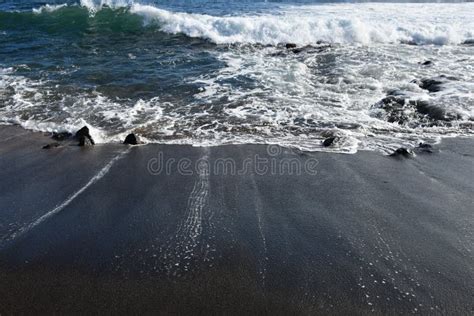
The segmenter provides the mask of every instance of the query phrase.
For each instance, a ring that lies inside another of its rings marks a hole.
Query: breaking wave
[[[380,10],[378,4],[357,4],[361,7],[343,4],[310,6],[294,8],[290,8],[276,15],[240,16],[221,17],[199,14],[177,13],[146,5],[135,4],[130,7],[130,12],[142,16],[146,24],[159,23],[162,31],[169,33],[182,33],[192,37],[201,37],[218,44],[241,43],[277,44],[291,42],[303,45],[309,45],[321,42],[348,44],[394,43],[433,44],[439,45],[450,44],[458,44],[471,40],[474,36],[474,10],[466,14],[467,23],[452,23],[449,7],[439,9],[438,14],[433,13],[434,17],[429,17],[425,14],[423,5],[393,5],[392,16],[386,17],[386,7]],[[404,16],[403,9],[411,13]]]
[[[151,5],[144,5],[130,1],[104,0],[97,4],[91,0],[81,0],[80,5],[48,5],[35,9],[31,12],[2,12],[0,18],[0,29],[23,27],[29,22],[37,25],[44,21],[44,28],[57,27],[56,32],[74,27],[81,31],[92,23],[99,24],[104,30],[135,31],[142,27],[155,29],[172,34],[183,34],[189,37],[206,39],[216,44],[244,43],[272,45],[290,42],[302,45],[309,45],[321,42],[347,44],[402,43],[421,45],[453,45],[472,42],[474,38],[474,3],[450,4],[380,4],[376,3],[352,4],[326,4],[295,6],[283,5],[277,10],[267,12],[226,16],[217,16],[208,14],[176,12],[167,10]]]

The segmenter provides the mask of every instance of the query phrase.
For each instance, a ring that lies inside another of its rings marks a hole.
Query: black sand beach
[[[299,152],[274,146],[256,145],[233,145],[203,148],[180,145],[147,145],[131,147],[119,144],[97,145],[88,149],[70,145],[45,150],[42,146],[53,141],[49,137],[10,126],[1,126],[0,134],[0,313],[124,313],[235,314],[239,313],[280,314],[405,314],[409,313],[466,315],[474,313],[474,141],[470,139],[447,139],[434,147],[433,153],[420,152],[412,158],[385,156],[375,152],[360,152],[353,155]],[[176,163],[183,158],[189,159],[184,165],[193,166],[202,159],[210,164],[196,171]],[[224,172],[222,159],[230,159],[238,169]],[[158,165],[172,160],[167,171]]]

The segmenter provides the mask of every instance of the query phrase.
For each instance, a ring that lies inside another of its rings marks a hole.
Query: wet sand
[[[234,145],[204,148],[179,145],[148,145],[132,147],[119,144],[97,145],[90,149],[69,145],[46,150],[40,147],[53,141],[41,133],[28,132],[16,127],[0,126],[0,313],[133,313],[226,314],[247,313],[283,314],[364,314],[370,312],[381,314],[474,314],[474,139],[448,139],[437,145],[433,153],[419,153],[413,158],[393,158],[374,152],[362,152],[352,155],[302,152],[267,145]],[[232,162],[237,169],[223,169],[223,160]],[[158,169],[168,161],[168,168]]]

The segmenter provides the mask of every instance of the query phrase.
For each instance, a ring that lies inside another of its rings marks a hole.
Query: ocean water
[[[0,3],[0,123],[18,124],[30,129],[45,131],[74,131],[87,124],[97,142],[118,142],[131,132],[137,133],[147,142],[192,144],[197,146],[236,143],[268,143],[314,151],[319,150],[352,153],[362,149],[388,152],[399,146],[415,146],[420,142],[435,142],[446,136],[474,136],[474,3],[362,3],[301,1],[297,2],[275,1],[271,2],[204,0],[197,1],[93,0],[69,1],[6,0]],[[329,147],[323,147],[322,140],[337,135],[336,141]],[[286,43],[295,43],[297,48],[285,48]]]

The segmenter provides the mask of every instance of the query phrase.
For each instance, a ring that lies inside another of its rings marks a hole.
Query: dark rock
[[[403,96],[393,95],[389,95],[378,102],[374,107],[383,109],[387,114],[386,120],[391,123],[395,123],[404,124],[410,120],[409,113],[407,113],[406,108],[409,104],[407,99]]]
[[[342,122],[338,123],[335,123],[336,127],[339,129],[351,130],[358,129],[362,127],[362,125],[358,123],[353,123]]]
[[[444,82],[434,79],[422,79],[421,82],[421,84],[419,84],[420,88],[421,88],[430,92],[437,92],[441,91],[441,84]]]
[[[92,140],[93,139],[86,136],[82,135],[79,138],[79,143],[78,145],[82,147],[86,147],[93,146],[94,144]]]
[[[451,126],[453,120],[459,120],[463,119],[462,115],[454,111],[450,112],[446,109],[449,109],[435,100],[429,102],[419,98],[416,94],[399,90],[387,91],[387,96],[372,106],[372,108],[381,109],[385,111],[385,115],[382,111],[374,111],[374,115],[391,123],[397,123],[403,125],[408,125],[414,127],[423,126],[421,127],[442,126]],[[444,75],[433,78],[417,79],[410,81],[425,90],[431,93],[438,92],[444,89],[444,85],[452,81],[458,81],[458,78]]]
[[[61,146],[60,143],[54,142],[55,143],[51,143],[46,145],[41,148],[45,149],[49,149],[56,148]]]
[[[434,147],[430,144],[426,143],[419,143],[419,147],[418,145],[419,148],[431,149]]]
[[[381,101],[382,105],[390,106],[391,107],[395,106],[398,107],[398,106],[403,107],[406,103],[407,98],[405,96],[401,95],[388,95],[388,96],[382,99]]]
[[[79,138],[81,136],[90,136],[90,132],[87,126],[85,126],[83,127],[76,132],[75,137]]]
[[[401,43],[402,44],[414,46],[417,46],[418,45],[415,41],[411,40],[402,40]]]
[[[307,45],[299,48],[290,49],[293,54],[299,54],[303,52],[306,53],[311,54],[315,54],[320,53],[332,47],[329,45],[316,46]]]
[[[304,46],[298,48],[296,44],[290,43],[285,44],[284,47],[287,49],[281,49],[276,52],[269,55],[269,56],[276,57],[281,57],[288,56],[288,53],[292,53],[296,55],[298,54],[305,53],[311,54],[320,53],[325,51],[331,48],[333,46],[330,44],[322,44],[322,42],[317,44],[319,45],[317,46],[308,45]],[[277,47],[282,48],[281,44]]]
[[[136,134],[130,133],[132,134],[127,135],[123,143],[123,144],[136,145],[140,143],[138,136],[134,135]]]
[[[420,124],[426,126],[436,126],[440,125],[444,126],[449,125],[450,121],[457,119],[459,115],[454,113],[449,113],[443,108],[438,105],[431,104],[425,100],[419,100],[411,99],[410,95],[405,95],[396,91],[390,91],[387,96],[372,106],[375,108],[383,109],[387,115],[383,117],[390,123],[397,123],[401,125],[412,124]]]
[[[439,78],[453,81],[459,81],[460,79],[456,77],[452,76],[440,75]]]
[[[405,157],[412,157],[414,154],[412,150],[402,147],[397,149],[389,156],[396,157],[400,156]]]
[[[411,82],[414,83],[418,85],[421,89],[427,90],[432,93],[434,92],[438,92],[442,90],[442,86],[441,86],[444,82],[440,80],[436,79],[432,79],[426,78],[425,79],[417,80],[416,79]]]
[[[418,153],[433,153],[433,146],[429,144],[425,143],[419,143],[418,147],[414,150]]]
[[[63,141],[73,136],[72,135],[72,134],[68,132],[62,132],[58,133],[54,132],[52,136],[53,139],[59,141]]]
[[[79,146],[85,146],[94,145],[95,143],[90,134],[87,126],[84,126],[84,127],[77,131],[75,135],[75,138],[79,140]]]
[[[417,112],[421,114],[425,115],[434,120],[439,120],[448,121],[449,119],[446,114],[445,110],[439,107],[432,105],[431,105],[427,102],[417,102],[416,107]]]
[[[274,57],[280,57],[287,56],[287,53],[286,52],[278,51],[280,52],[270,54],[269,56]]]
[[[434,63],[432,61],[428,60],[427,60],[423,62],[420,62],[421,65],[426,66],[431,65]]]
[[[332,145],[336,142],[339,141],[339,137],[337,136],[332,136],[327,138],[323,141],[322,145],[325,147],[328,147]]]

